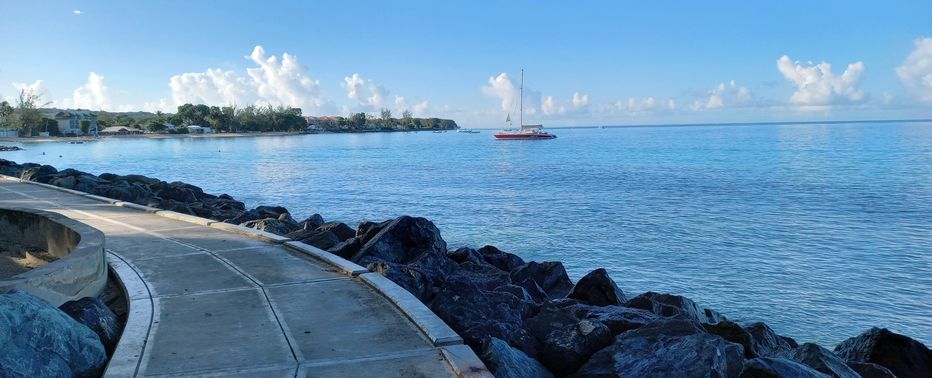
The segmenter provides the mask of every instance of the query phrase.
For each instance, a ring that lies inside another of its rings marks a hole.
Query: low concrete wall
[[[89,296],[97,296],[106,284],[108,271],[104,253],[104,235],[96,229],[58,214],[32,209],[0,208],[0,233],[5,237],[43,248],[58,259],[45,265],[0,281],[0,292],[15,288],[27,291],[57,306],[67,301]]]

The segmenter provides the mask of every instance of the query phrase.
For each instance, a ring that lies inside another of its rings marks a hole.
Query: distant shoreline
[[[188,134],[140,134],[118,135],[109,135],[97,137],[90,136],[68,137],[0,137],[0,142],[16,143],[49,142],[77,142],[96,141],[112,139],[171,139],[194,138],[222,138],[255,137],[287,136],[317,134],[351,134],[374,133],[415,132],[435,131],[432,129],[426,129],[422,130],[365,130],[343,131],[334,132],[330,131],[322,131],[310,132],[306,131],[296,132],[266,132],[232,133]]]
[[[852,124],[875,123],[915,123],[932,122],[932,119],[892,119],[888,120],[846,120],[824,121],[779,121],[757,122],[708,123],[691,123],[669,124],[642,124],[620,125],[598,125],[576,126],[559,126],[545,127],[548,129],[587,129],[610,128],[630,128],[661,127],[684,127],[707,126],[761,126],[784,125],[804,125],[827,124]]]

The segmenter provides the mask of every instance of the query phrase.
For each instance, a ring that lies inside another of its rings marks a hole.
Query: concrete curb
[[[109,198],[90,194],[84,193],[81,195],[86,198],[94,200],[111,204],[114,204],[120,201],[113,199]]]
[[[212,220],[167,210],[158,210],[155,214],[166,218],[192,223],[205,226],[209,226],[209,225]]]
[[[246,227],[218,221],[209,220],[208,226],[212,228],[246,236],[271,243],[281,244],[292,240],[289,238],[285,237],[268,232]]]
[[[129,202],[121,201],[113,203],[114,205],[128,208],[132,209],[141,210],[150,213],[156,213],[164,210],[157,208],[151,207]]]
[[[149,291],[145,283],[135,270],[118,256],[111,252],[107,252],[108,260],[115,277],[121,286],[127,299],[128,310],[126,323],[115,350],[104,372],[103,377],[126,377],[135,376],[141,361],[153,319],[153,305]]]
[[[359,265],[328,252],[304,243],[295,241],[284,242],[284,244],[287,248],[306,254],[316,259],[338,268],[343,273],[354,277],[365,273],[369,273],[369,270]]]
[[[455,374],[459,377],[466,378],[493,378],[494,376],[474,352],[466,345],[461,344],[442,347],[441,351],[442,355],[450,365]]]
[[[416,297],[406,290],[388,279],[376,273],[366,273],[358,276],[359,279],[387,298],[391,302],[422,331],[435,346],[443,346],[463,344],[463,339]]]

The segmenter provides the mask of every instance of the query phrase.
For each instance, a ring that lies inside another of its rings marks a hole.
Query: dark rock
[[[821,372],[837,378],[857,378],[860,376],[847,365],[844,360],[828,350],[813,343],[805,343],[800,345],[796,349],[792,359]]]
[[[279,206],[258,206],[255,210],[261,217],[266,218],[278,218],[281,214],[290,212],[286,208]]]
[[[523,327],[523,321],[530,313],[530,304],[509,293],[482,290],[475,284],[466,280],[447,280],[430,303],[430,307],[439,317],[464,338],[465,342],[475,350],[481,350],[481,342],[488,337],[495,337],[503,340],[532,357],[536,356],[536,341]]]
[[[242,226],[252,228],[272,233],[278,235],[286,235],[296,230],[297,226],[296,224],[283,221],[273,218],[265,218],[267,219],[255,220],[245,222],[239,225]]]
[[[468,247],[460,247],[454,251],[448,252],[447,256],[452,260],[458,264],[469,262],[476,264],[482,264],[485,262],[475,249]]]
[[[921,343],[909,337],[892,332],[884,328],[874,327],[856,337],[850,338],[837,345],[834,352],[842,358],[849,361],[874,363],[886,367],[898,377],[902,378],[909,377],[927,377],[932,371],[932,351]]]
[[[828,378],[829,376],[800,363],[782,358],[761,357],[752,359],[746,361],[740,376],[742,378]]]
[[[0,296],[0,367],[0,376],[7,377],[94,377],[100,375],[107,361],[104,347],[95,333],[50,304],[24,291],[13,290]]]
[[[469,262],[458,265],[458,268],[449,269],[449,275],[437,274],[436,276],[440,281],[453,280],[466,280],[477,285],[483,290],[493,290],[498,287],[511,284],[510,276],[507,273],[485,264],[477,264]]]
[[[197,201],[197,197],[196,197],[194,192],[186,188],[177,186],[170,186],[160,190],[155,194],[159,197],[164,199],[168,199],[184,203],[189,203]]]
[[[892,371],[883,366],[874,363],[856,362],[851,361],[846,364],[863,378],[896,378]]]
[[[758,356],[753,347],[753,338],[746,330],[736,323],[727,320],[714,324],[703,324],[703,328],[709,333],[721,337],[727,341],[741,345],[744,349],[745,358],[752,359]]]
[[[754,356],[767,357],[780,357],[789,358],[794,353],[794,349],[799,345],[791,338],[777,335],[769,326],[762,322],[756,322],[743,326],[744,330],[751,336],[751,348]]]
[[[531,261],[514,270],[511,274],[512,281],[517,282],[521,282],[527,279],[534,280],[547,295],[549,299],[555,299],[565,297],[572,290],[573,285],[566,272],[561,262],[547,262],[539,263]]]
[[[361,237],[363,241],[367,241],[376,234],[383,228],[392,222],[394,220],[388,220],[380,223],[364,221],[358,224],[356,232],[356,237]]]
[[[554,306],[545,306],[538,314],[525,321],[525,327],[538,341],[539,360],[551,371],[559,375],[566,375],[574,372],[587,361],[592,354],[612,343],[613,337],[608,327],[599,322],[588,319],[580,319],[569,309],[561,309]]]
[[[619,306],[594,306],[578,303],[567,306],[578,316],[594,320],[606,325],[614,336],[629,330],[635,329],[659,319],[657,315],[645,310]]]
[[[494,374],[496,378],[526,378],[530,377],[545,378],[554,377],[547,369],[536,360],[521,351],[510,346],[508,343],[497,338],[492,337],[489,341],[485,342],[480,357],[486,365]]]
[[[314,230],[324,224],[325,222],[323,218],[320,214],[315,213],[309,217],[299,222],[298,223],[301,228],[307,230]]]
[[[683,296],[668,294],[661,294],[653,292],[647,292],[629,300],[624,306],[647,310],[664,317],[672,317],[681,315],[705,324],[713,324],[726,319],[715,311],[701,308],[693,301]]]
[[[446,242],[441,238],[439,229],[431,222],[425,218],[405,216],[400,216],[384,227],[361,247],[357,253],[352,257],[352,261],[366,263],[383,261],[404,264],[412,263],[427,258],[441,258],[446,259]]]
[[[546,301],[548,298],[547,293],[532,279],[528,278],[518,282],[512,281],[514,285],[520,286],[526,290],[535,303],[540,303]]]
[[[34,167],[23,170],[19,178],[25,180],[33,181],[43,183],[48,183],[51,179],[58,171],[54,167],[47,165],[41,165],[43,166]]]
[[[660,319],[640,328],[625,332],[617,336],[613,344],[597,352],[577,372],[574,376],[583,377],[719,377],[735,377],[742,371],[744,359],[741,346],[704,332],[699,324],[691,320],[681,319]]]
[[[58,308],[75,320],[91,329],[99,338],[106,349],[108,355],[112,354],[118,341],[121,330],[121,326],[118,321],[117,317],[106,305],[96,298],[92,297],[86,297],[78,300],[66,302]]]
[[[429,276],[418,270],[404,265],[393,263],[372,263],[366,267],[371,271],[377,273],[385,277],[404,288],[424,303],[429,303],[433,296],[433,281]]]
[[[354,237],[355,235],[355,230],[354,230],[345,224],[340,222],[328,222],[330,223],[325,223],[318,227],[316,231],[323,231],[332,232],[340,241],[344,241]]]
[[[622,291],[609,276],[605,269],[599,268],[589,273],[579,280],[573,288],[567,297],[579,300],[584,303],[596,306],[622,305],[627,301]]]
[[[488,245],[481,248],[477,251],[482,258],[488,263],[504,271],[511,272],[525,264],[525,261],[519,257],[513,254],[499,250],[499,249],[493,246]]]
[[[320,249],[325,250],[332,248],[340,243],[339,239],[331,232],[327,231],[321,232],[322,231],[300,229],[285,235],[290,239],[311,245]]]
[[[327,249],[327,251],[341,257],[345,259],[350,259],[358,252],[362,245],[360,238],[355,237],[339,243]]]
[[[493,288],[494,291],[510,293],[522,300],[529,302],[537,303],[528,293],[523,287],[511,284],[506,284]]]

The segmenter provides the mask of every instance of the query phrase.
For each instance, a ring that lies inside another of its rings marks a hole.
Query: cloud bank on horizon
[[[788,98],[773,100],[757,98],[749,87],[740,85],[734,80],[723,81],[705,91],[696,91],[677,98],[631,97],[624,99],[596,99],[581,90],[564,94],[545,94],[531,88],[525,88],[524,109],[526,114],[553,120],[599,116],[630,116],[653,114],[723,111],[742,108],[781,109],[805,112],[848,106],[880,106],[889,103],[891,99],[918,104],[932,103],[932,38],[924,37],[916,40],[912,51],[894,73],[905,89],[905,96],[894,96],[886,92],[876,101],[859,85],[868,67],[862,60],[850,63],[838,74],[829,62],[797,61],[785,54],[776,60],[777,71],[794,89]],[[91,71],[85,84],[75,89],[71,97],[52,100],[52,106],[114,111],[142,110],[172,112],[176,107],[185,103],[202,103],[210,105],[281,105],[301,108],[306,115],[342,114],[353,112],[376,112],[383,108],[390,109],[397,115],[408,109],[418,116],[446,116],[450,106],[430,108],[428,99],[411,102],[408,97],[391,94],[390,90],[357,73],[343,77],[339,84],[347,93],[341,104],[324,94],[319,80],[312,77],[309,68],[301,63],[297,56],[285,52],[280,56],[270,55],[258,44],[246,58],[252,65],[243,72],[211,68],[201,71],[179,73],[168,78],[168,95],[153,101],[137,105],[119,103],[105,83],[105,76]],[[489,77],[477,93],[496,102],[485,109],[477,109],[466,115],[495,117],[516,111],[520,91],[506,71]],[[31,84],[17,82],[11,83],[17,91],[24,90],[45,94],[44,80],[37,80]]]

